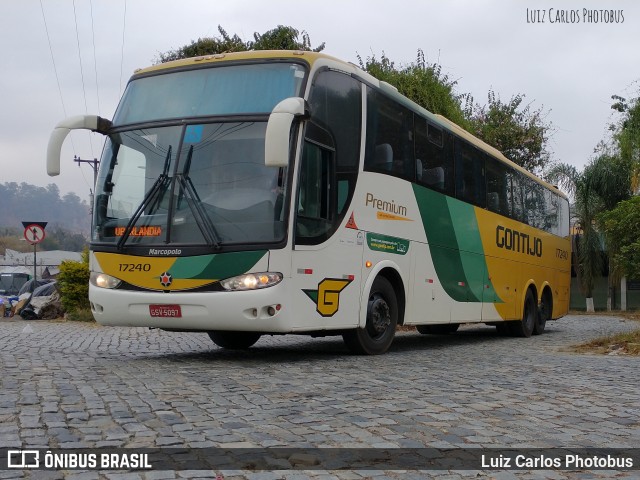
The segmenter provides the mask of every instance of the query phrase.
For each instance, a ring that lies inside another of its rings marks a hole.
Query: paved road
[[[528,339],[498,337],[492,327],[466,327],[452,336],[423,336],[415,332],[400,332],[388,354],[363,358],[348,354],[340,338],[264,337],[247,352],[230,352],[215,347],[205,334],[173,333],[137,328],[111,328],[72,322],[30,322],[7,320],[0,322],[0,447],[67,448],[146,447],[300,447],[453,448],[606,447],[627,448],[640,446],[640,371],[637,357],[580,355],[568,352],[566,346],[597,336],[639,327],[638,323],[613,317],[570,316],[548,325],[546,334]],[[223,471],[224,478],[274,479],[331,478],[409,478],[486,476],[478,471],[401,472],[381,470],[371,471]],[[0,470],[0,478],[148,479],[213,477],[210,471],[101,472],[29,472]],[[492,478],[582,478],[583,473],[565,471],[491,471]],[[594,471],[591,478],[610,477],[612,472]],[[639,472],[619,472],[632,479]]]

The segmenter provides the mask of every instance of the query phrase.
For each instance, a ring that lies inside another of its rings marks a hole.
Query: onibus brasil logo
[[[303,291],[317,306],[316,310],[322,317],[332,317],[339,309],[339,304],[340,292],[350,284],[352,280],[350,279],[344,279],[324,278],[318,285],[318,290],[303,289]]]

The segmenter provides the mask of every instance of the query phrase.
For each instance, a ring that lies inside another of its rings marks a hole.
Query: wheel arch
[[[549,320],[554,318],[553,314],[553,310],[554,300],[553,290],[549,282],[544,282],[544,283],[541,289],[539,300],[539,307],[542,305],[545,295],[548,295],[550,301],[550,305]]]
[[[369,297],[369,293],[374,281],[378,276],[382,276],[387,279],[392,286],[395,294],[398,305],[398,325],[404,324],[405,313],[406,309],[406,300],[407,296],[406,289],[406,285],[400,273],[400,269],[396,263],[391,261],[385,260],[375,265],[372,269],[363,287],[360,304],[360,310],[359,327],[363,328],[366,324],[367,304]]]

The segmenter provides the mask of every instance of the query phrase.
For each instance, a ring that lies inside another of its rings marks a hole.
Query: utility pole
[[[96,157],[92,160],[87,160],[79,158],[81,157],[74,156],[74,161],[80,166],[81,163],[87,163],[91,165],[93,169],[94,173],[94,188],[97,181],[98,170],[99,162]]]
[[[95,158],[92,160],[88,160],[82,159],[78,156],[74,156],[74,161],[80,166],[81,163],[87,163],[91,165],[93,169],[94,175],[94,189],[97,182],[98,168],[100,162]],[[90,189],[90,211],[89,213],[92,217],[93,213],[93,200],[94,196],[92,188]]]

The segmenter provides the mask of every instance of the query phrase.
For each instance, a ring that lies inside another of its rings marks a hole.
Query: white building
[[[46,276],[55,276],[59,271],[59,266],[64,260],[81,261],[82,258],[81,253],[75,252],[56,250],[51,251],[36,252],[36,272],[38,277]],[[6,249],[5,255],[0,257],[0,272],[23,272],[33,275],[34,267],[34,252],[28,252],[24,253],[9,249]]]

